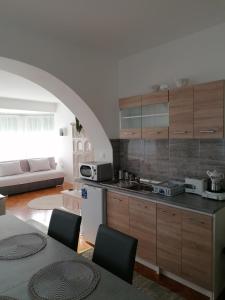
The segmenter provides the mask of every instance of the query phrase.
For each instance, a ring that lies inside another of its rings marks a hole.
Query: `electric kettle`
[[[210,179],[210,189],[211,191],[216,193],[221,192],[222,188],[222,181],[224,178],[224,174],[222,173],[217,172],[216,170],[212,171],[212,172],[208,170],[207,172],[206,172]]]

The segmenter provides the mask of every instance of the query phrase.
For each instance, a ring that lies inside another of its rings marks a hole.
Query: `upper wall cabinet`
[[[194,100],[193,87],[184,87],[186,88],[181,88],[173,90],[169,92],[169,138],[193,138],[193,120],[194,116],[193,111],[193,104]]]
[[[204,84],[196,85],[194,88],[194,138],[224,138],[224,81],[220,81],[212,82]]]
[[[212,82],[180,88],[169,91],[162,91],[146,94],[146,95],[120,99],[120,138],[133,139],[131,138],[140,139],[167,139],[169,130],[169,138],[189,138],[202,139],[225,138],[225,80]]]
[[[168,91],[163,91],[147,94],[142,96],[142,139],[163,139],[168,138],[169,115],[168,108]]]
[[[123,98],[119,100],[120,114],[120,138],[123,139],[140,139],[141,137],[141,96],[134,96],[136,97]]]

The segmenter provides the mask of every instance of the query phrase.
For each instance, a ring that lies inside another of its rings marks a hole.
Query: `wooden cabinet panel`
[[[109,227],[116,229],[127,234],[129,234],[129,201],[127,196],[112,192],[107,192],[107,223]]]
[[[224,81],[218,81],[216,82],[212,82],[195,86],[194,89],[194,134],[195,138],[224,138]]]
[[[142,138],[145,139],[168,139],[168,128],[143,128],[142,131]]]
[[[119,99],[119,106],[121,109],[125,108],[134,107],[141,106],[141,96],[133,96],[131,97],[123,98]]]
[[[182,88],[174,90],[169,92],[169,138],[193,138],[193,87],[185,87],[187,88]]]
[[[141,98],[140,96],[136,96],[134,97],[124,98],[119,100],[120,114],[120,138],[123,139],[140,139],[141,137]]]
[[[140,139],[141,137],[141,128],[137,129],[133,128],[135,129],[121,129],[120,132],[120,139]]]
[[[212,217],[204,215],[198,213],[188,212],[183,212],[182,219],[182,267],[181,272],[183,277],[192,282],[204,288],[211,290],[212,286],[212,241]]]
[[[142,96],[142,139],[168,139],[169,114],[168,113],[168,91],[160,91],[153,93],[147,94]]]
[[[168,102],[168,90],[166,91],[160,91],[147,94],[142,96],[142,106],[148,105],[151,104],[163,103]]]
[[[149,201],[129,197],[129,202],[130,224],[130,235],[137,238],[138,242],[137,255],[141,258],[151,263],[156,264],[156,204]]]
[[[175,274],[180,275],[181,267],[181,237],[182,239],[181,232],[181,210],[179,209],[173,208],[165,205],[157,204],[157,264],[162,268]]]

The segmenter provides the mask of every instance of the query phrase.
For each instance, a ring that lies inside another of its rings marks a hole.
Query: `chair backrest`
[[[98,231],[96,238],[95,246],[92,260],[97,264],[106,269],[115,275],[128,282],[128,283],[132,283],[134,266],[137,246],[138,240],[128,235],[122,233],[116,230],[110,228],[105,225],[100,225]]]
[[[57,209],[54,209],[51,217],[48,231],[48,235],[74,250],[77,251],[80,229],[81,220],[81,216],[65,211]]]

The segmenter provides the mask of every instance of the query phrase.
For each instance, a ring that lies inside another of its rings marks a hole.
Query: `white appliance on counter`
[[[97,162],[94,161],[90,162],[84,162],[79,163],[79,177],[83,179],[86,179],[94,181],[102,181],[111,180],[113,176],[113,172],[112,163],[101,162]]]
[[[189,177],[185,178],[185,192],[190,193],[201,195],[202,195],[207,188],[207,180],[204,178],[187,178]]]
[[[82,189],[82,205],[81,209],[82,213],[82,226],[84,238],[87,241],[95,245],[95,241],[99,225],[102,224],[106,224],[106,189],[98,187],[88,185],[84,185]]]

